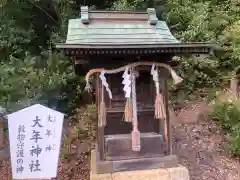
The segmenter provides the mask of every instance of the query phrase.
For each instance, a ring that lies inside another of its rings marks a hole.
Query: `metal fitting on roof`
[[[88,24],[89,23],[89,19],[88,6],[82,6],[81,9],[81,22],[84,24]]]
[[[156,15],[156,11],[155,8],[149,8],[148,7],[147,12],[149,16],[149,23],[152,25],[156,25],[158,21],[158,19]]]

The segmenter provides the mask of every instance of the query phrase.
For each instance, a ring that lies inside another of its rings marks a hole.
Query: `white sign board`
[[[59,154],[61,143],[62,128],[63,124],[64,114],[61,113],[46,107],[39,104],[37,104],[8,115],[8,123],[10,146],[11,159],[12,171],[13,179],[50,179],[56,177],[58,164]]]

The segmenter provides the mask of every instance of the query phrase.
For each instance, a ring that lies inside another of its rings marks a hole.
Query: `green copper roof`
[[[74,19],[69,20],[68,29],[67,39],[65,44],[79,45],[90,44],[94,45],[97,44],[107,45],[120,44],[130,45],[131,44],[161,44],[180,43],[171,33],[166,23],[167,22],[156,20],[151,22],[150,16],[154,16],[154,10],[153,14],[145,13],[130,13],[110,12],[106,11],[102,12],[92,12],[86,13],[86,9],[84,14],[82,14],[82,18]]]
[[[158,21],[155,27],[152,26],[147,23],[142,23],[137,24],[125,23],[120,24],[114,23],[111,24],[95,23],[87,25],[83,25],[81,22],[81,19],[73,19],[69,21],[68,33],[67,37],[66,44],[96,44],[94,43],[101,44],[119,44],[119,43],[123,44],[127,43],[128,44],[135,44],[142,43],[140,44],[168,43],[178,43],[179,41],[174,38],[165,22],[163,21]]]

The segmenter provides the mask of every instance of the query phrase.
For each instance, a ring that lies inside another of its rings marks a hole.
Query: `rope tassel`
[[[166,112],[163,100],[163,97],[161,93],[160,92],[159,83],[159,79],[158,70],[154,63],[151,69],[151,73],[153,77],[153,80],[155,84],[156,91],[155,108],[155,118],[158,119],[165,119],[166,117]]]
[[[163,97],[161,93],[157,93],[156,95],[155,106],[155,118],[158,119],[162,119],[162,120],[166,119],[166,111],[163,100]]]
[[[131,98],[127,98],[125,106],[124,114],[125,116],[125,122],[132,122],[132,102]]]

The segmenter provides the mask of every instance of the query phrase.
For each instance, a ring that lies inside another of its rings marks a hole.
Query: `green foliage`
[[[138,9],[146,9],[146,5],[145,7],[146,4],[144,0],[135,0],[131,1],[127,0],[120,0],[113,2],[112,8],[110,9],[115,10],[130,11],[134,11]]]
[[[56,61],[52,64],[44,64],[50,68],[45,70],[41,65],[36,72],[36,65],[39,61],[45,62],[50,58],[46,54],[48,48],[56,41],[60,42],[65,40],[67,28],[67,23],[68,19],[79,15],[79,8],[84,2],[77,0],[73,1],[61,0],[37,0],[17,1],[9,0],[1,10],[0,29],[0,55],[2,68],[6,74],[2,76],[10,78],[9,82],[1,81],[4,83],[1,103],[9,108],[9,104],[15,103],[20,99],[24,99],[27,93],[30,99],[45,99],[46,102],[54,94],[58,100],[60,95],[53,90],[62,86],[64,90],[63,94],[68,94],[71,87],[80,90],[72,94],[69,100],[64,99],[74,106],[74,97],[76,94],[78,99],[80,97],[82,79],[72,78],[71,71],[57,70],[57,67],[65,61]],[[216,43],[223,46],[227,50],[231,50],[231,52],[222,54],[218,57],[211,56],[189,57],[176,57],[173,59],[179,63],[178,72],[185,78],[185,82],[181,85],[181,89],[190,94],[199,88],[208,87],[217,87],[227,76],[230,71],[240,64],[239,23],[240,20],[238,4],[235,0],[219,1],[214,0],[196,1],[185,0],[181,1],[177,0],[126,0],[104,1],[99,2],[92,0],[86,2],[91,6],[109,8],[115,10],[146,10],[147,7],[155,7],[160,20],[161,19],[166,20],[175,36],[182,41],[204,41]],[[15,83],[15,89],[25,89],[18,92],[12,87],[8,89],[7,85],[24,77],[29,78],[30,74],[23,74],[33,71],[30,79],[32,84],[29,83],[29,87],[20,83]],[[24,67],[28,70],[20,75],[14,71],[13,75],[6,75],[17,66],[21,69]],[[34,80],[39,81],[44,84],[40,94],[36,84],[34,85]],[[36,76],[41,75],[37,80]],[[66,87],[66,80],[68,83]]]
[[[236,156],[240,156],[240,123],[239,123],[232,128],[232,130],[233,128],[231,136],[229,138],[229,148],[232,154]]]
[[[1,105],[5,107],[9,110],[15,110],[23,107],[33,103],[40,102],[45,104],[54,105],[49,102],[53,102],[55,100],[63,98],[61,92],[63,86],[67,84],[69,79],[73,78],[72,69],[67,62],[66,58],[58,54],[52,54],[47,52],[40,57],[27,57],[23,60],[17,59],[12,57],[8,63],[2,62],[0,69],[0,101]]]
[[[87,140],[92,140],[93,137],[94,139],[96,135],[97,119],[96,107],[95,104],[89,104],[85,106],[80,108],[76,108],[72,117],[71,115],[71,126],[74,126],[73,133],[76,139],[80,139],[83,140],[83,139]],[[90,145],[90,143],[86,143],[89,145]],[[83,145],[82,143],[81,146]],[[73,136],[72,137],[73,139]]]
[[[210,87],[215,88],[230,77],[228,75],[236,66],[240,65],[238,59],[239,45],[238,36],[235,32],[238,28],[236,28],[239,17],[235,14],[231,8],[226,9],[223,3],[227,6],[228,2],[221,1],[221,5],[217,5],[211,1],[200,2],[188,1],[182,1],[172,0],[167,3],[167,6],[170,12],[165,12],[165,16],[168,23],[173,25],[172,31],[175,35],[177,37],[183,41],[207,42],[215,43],[223,47],[229,51],[219,54],[221,55],[215,54],[215,56],[185,57],[177,58],[179,63],[179,71],[186,80],[183,87],[187,93],[191,93],[199,88]],[[234,33],[230,32],[234,30]]]
[[[74,18],[79,15],[79,9],[81,5],[88,5],[96,9],[101,8],[117,10],[146,10],[147,7],[156,7],[158,18],[167,22],[173,34],[179,39],[184,42],[210,42],[215,43],[223,47],[227,51],[208,56],[194,56],[174,57],[172,60],[178,63],[178,73],[186,80],[179,88],[188,95],[202,88],[214,88],[218,87],[228,80],[229,76],[234,68],[240,65],[240,9],[238,0],[205,0],[201,1],[191,0],[118,0],[111,1],[103,0],[74,0],[70,1],[64,0],[2,0],[0,6],[0,99],[0,105],[6,107],[9,112],[37,102],[46,104],[51,107],[64,111],[68,109],[83,100],[83,77],[75,77],[69,60],[61,54],[52,51],[53,42],[62,42],[66,39],[67,23],[69,18]],[[239,142],[239,130],[238,126],[239,116],[238,101],[229,102],[215,103],[213,118],[221,123],[223,127],[232,132],[232,137],[230,141],[232,151],[236,154],[239,153],[239,145],[234,142]],[[176,92],[176,87],[173,87],[171,91]]]
[[[216,103],[214,107],[214,110],[212,115],[212,119],[216,121],[220,122],[224,129],[229,130],[233,127],[240,122],[240,111],[239,107],[236,106],[240,104],[239,103],[238,101],[225,101],[227,102]]]
[[[146,7],[153,6],[157,9],[159,18],[166,21],[170,27],[172,32],[176,37],[184,42],[207,42],[214,43],[223,47],[228,52],[207,56],[203,56],[197,57],[193,56],[189,57],[175,57],[173,61],[177,61],[179,65],[178,68],[179,73],[185,78],[185,83],[181,85],[181,89],[184,89],[187,94],[189,94],[195,91],[199,88],[208,88],[210,87],[215,88],[220,85],[224,81],[228,81],[225,79],[230,77],[228,75],[236,66],[240,65],[239,57],[240,49],[239,32],[238,34],[240,16],[237,9],[238,5],[235,1],[219,1],[213,0],[197,1],[185,0],[181,1],[177,0],[162,1],[162,0],[147,1],[119,0],[113,4],[113,9],[128,10],[136,10],[140,9],[145,10]]]
[[[228,139],[230,152],[234,155],[240,155],[240,99],[239,99],[232,95],[225,92],[221,92],[221,93],[217,95],[217,97],[215,101],[213,101],[213,111],[210,115],[211,119],[212,119],[218,122],[223,128],[224,129],[230,133],[230,137]]]
[[[69,60],[61,54],[54,52],[50,48],[54,41],[64,39],[66,33],[67,21],[72,14],[71,6],[73,2],[64,0],[45,0],[37,1],[33,0],[21,1],[16,1],[8,0],[4,7],[1,9],[0,28],[0,101],[0,105],[4,107],[9,111],[14,111],[34,103],[42,103],[65,112],[74,105],[75,99],[79,98],[75,83],[79,82],[81,78],[78,79],[74,76],[72,66]],[[71,87],[74,89],[70,91]]]

